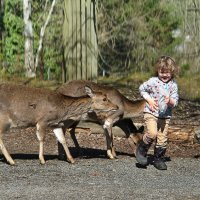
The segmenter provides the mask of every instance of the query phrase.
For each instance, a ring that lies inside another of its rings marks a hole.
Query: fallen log
[[[195,131],[195,127],[190,127],[178,126],[172,125],[174,126],[170,126],[168,131],[168,135],[169,141],[178,142],[185,142],[194,143],[194,137]]]
[[[194,143],[195,126],[186,126],[180,125],[182,126],[177,125],[173,125],[169,127],[168,134],[169,141],[174,142],[183,142]],[[90,134],[103,134],[104,132],[102,127],[103,126],[92,122],[88,122],[82,121],[77,125],[77,127],[75,131],[76,133],[87,132]],[[113,135],[116,137],[123,137],[127,138],[127,133],[125,133],[122,129],[117,126],[114,126],[113,129]],[[139,128],[144,125],[141,123],[134,123],[137,128],[139,129]]]
[[[83,131],[85,132],[86,131],[90,133],[88,134],[104,134],[104,129],[103,131],[102,125],[96,123],[90,122],[81,121],[77,126],[75,132],[78,133],[79,133]],[[120,127],[116,126],[115,125],[112,129],[113,133],[114,136],[119,137],[126,137],[130,134],[128,133],[123,131]],[[134,123],[134,124],[136,127],[138,131],[140,127],[144,125],[140,123]]]

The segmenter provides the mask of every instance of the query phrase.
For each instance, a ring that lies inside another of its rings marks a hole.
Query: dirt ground
[[[28,159],[29,155],[34,155],[38,157],[39,144],[37,138],[35,134],[35,128],[27,128],[29,129],[17,130],[13,131],[7,134],[3,137],[5,144],[8,150],[13,156],[15,158],[22,158]],[[85,132],[81,133],[77,133],[77,138],[82,149],[84,158],[85,157],[93,158],[98,157],[106,157],[106,146],[105,137],[101,134],[91,134]],[[169,142],[166,156],[171,157],[196,158],[200,157],[200,144],[194,143],[195,144],[190,143],[180,142]],[[114,137],[114,144],[118,157],[119,155],[134,157],[135,147],[130,145],[127,138]],[[45,155],[48,156],[57,157],[58,153],[57,146],[57,142],[52,132],[50,130],[46,137],[44,149]],[[79,155],[69,135],[66,135],[67,142],[71,152],[76,159]],[[149,154],[153,154],[153,150],[150,149]],[[3,159],[1,153],[0,158]]]

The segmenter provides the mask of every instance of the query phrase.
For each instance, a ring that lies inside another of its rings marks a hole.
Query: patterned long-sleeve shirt
[[[149,113],[157,117],[162,118],[171,118],[172,114],[172,108],[176,106],[178,103],[179,96],[178,95],[178,88],[177,84],[173,79],[166,83],[162,81],[157,77],[152,77],[147,81],[140,85],[139,89],[141,96],[145,99],[149,98],[150,97],[155,100],[158,104],[158,110],[152,111],[150,108],[148,103],[146,103],[144,110],[144,112]],[[167,105],[164,101],[164,96],[167,94],[169,94],[170,98],[172,98],[173,99],[175,103],[173,106],[169,105]],[[164,104],[164,109],[160,107],[163,107]]]

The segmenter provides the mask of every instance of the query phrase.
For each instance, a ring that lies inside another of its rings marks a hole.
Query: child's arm
[[[150,109],[153,111],[159,110],[158,109],[158,104],[157,103],[153,98],[149,97],[145,99],[149,105]]]
[[[149,79],[149,80],[145,82],[141,85],[140,84],[139,91],[141,95],[147,102],[148,103],[151,110],[154,111],[158,109],[158,105],[156,101],[151,97],[149,93],[150,93],[150,90],[152,82],[153,82],[152,79]]]
[[[179,97],[178,94],[178,87],[176,83],[175,83],[170,94],[171,95],[165,96],[165,101],[167,104],[168,105],[172,107],[173,107],[177,106]]]

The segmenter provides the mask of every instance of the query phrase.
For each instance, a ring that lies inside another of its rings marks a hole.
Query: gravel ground
[[[34,129],[30,129],[22,130],[18,129],[10,133],[4,135],[5,144],[8,150],[17,164],[16,166],[11,166],[4,162],[4,157],[0,154],[0,177],[1,181],[0,188],[0,200],[11,200],[15,199],[30,200],[40,200],[46,199],[51,200],[82,199],[87,200],[114,199],[118,200],[129,199],[140,200],[151,199],[188,200],[200,200],[200,158],[199,154],[200,144],[195,145],[170,143],[168,151],[166,155],[168,171],[160,171],[149,165],[146,169],[138,167],[134,154],[134,150],[130,146],[127,139],[117,138],[114,141],[118,156],[117,160],[110,160],[106,158],[105,138],[100,134],[95,134],[89,135],[86,133],[81,133],[77,135],[79,142],[83,149],[83,157],[78,157],[70,137],[66,135],[70,150],[76,161],[74,165],[57,159],[57,144],[55,138],[51,133],[47,135],[45,146],[45,158],[48,162],[44,165],[40,165],[38,158],[38,142],[36,138]]]
[[[150,164],[146,169],[138,168],[134,157],[129,157],[121,155],[117,160],[109,160],[104,158],[76,159],[78,161],[73,165],[57,159],[56,156],[46,156],[48,162],[44,165],[38,164],[37,155],[32,154],[22,159],[14,158],[18,166],[10,166],[3,162],[0,162],[0,178],[1,176],[0,197],[1,200],[24,199],[32,200],[39,199],[59,200],[66,199],[79,199],[81,198],[85,200],[99,199],[132,199],[136,200],[155,199],[167,199],[172,200],[177,199],[184,200],[189,199],[196,200],[200,200],[200,162],[199,158],[175,158],[171,161],[167,162],[168,167],[168,171],[161,171],[157,170]]]
[[[30,128],[25,130],[14,130],[3,136],[3,140],[8,150],[18,165],[12,167],[5,162],[0,151],[0,177],[1,181],[0,188],[0,200],[11,200],[15,199],[30,200],[42,200],[46,199],[51,200],[78,200],[81,198],[84,200],[125,200],[129,199],[140,200],[162,199],[167,200],[200,200],[200,144],[176,143],[170,143],[167,151],[168,167],[168,171],[161,171],[157,170],[150,164],[146,169],[139,168],[134,157],[134,149],[131,149],[127,139],[123,139],[115,138],[114,142],[119,158],[115,160],[110,160],[106,158],[105,143],[105,137],[99,134],[93,135],[81,133],[77,135],[79,143],[84,148],[84,158],[79,158],[74,154],[75,150],[70,137],[66,136],[67,142],[74,156],[76,161],[73,165],[57,159],[57,144],[55,138],[52,134],[47,134],[45,146],[45,157],[48,162],[44,165],[40,165],[38,159],[38,143],[35,133],[35,129]],[[182,101],[174,115],[179,124],[199,125],[199,102],[192,102]],[[132,95],[132,91],[126,87],[124,93]]]

